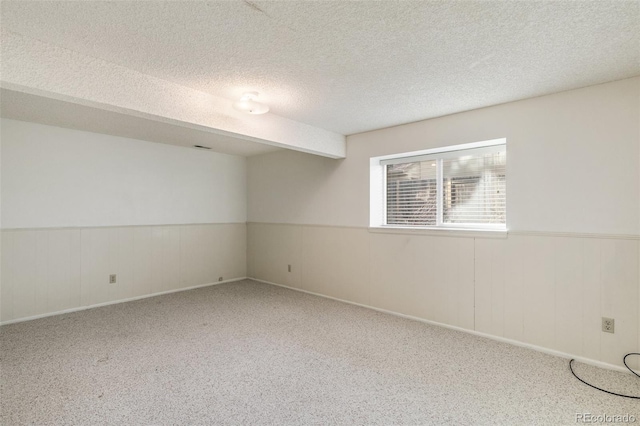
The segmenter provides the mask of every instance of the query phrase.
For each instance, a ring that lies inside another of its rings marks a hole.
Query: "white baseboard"
[[[153,293],[143,295],[130,298],[122,299],[96,304],[89,305],[52,312],[0,322],[0,326],[23,322],[53,316],[70,313],[96,308],[116,304],[134,301],[157,296],[196,289],[204,287],[239,281],[247,279],[247,277],[241,277],[210,283],[202,284],[185,288],[176,289]]]
[[[578,362],[598,367],[630,374],[632,373],[624,367],[580,356],[571,354],[532,344],[476,331],[433,321],[384,309],[371,306],[329,296],[301,289],[259,279],[251,277],[247,277],[248,279],[267,284],[285,288],[353,305],[400,317],[428,324],[458,331],[490,339],[496,341],[530,349],[547,354],[567,359],[574,359]]]

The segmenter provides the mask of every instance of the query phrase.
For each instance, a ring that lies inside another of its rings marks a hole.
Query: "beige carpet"
[[[640,402],[612,396],[588,388],[570,375],[566,360],[482,338],[256,282],[242,281],[7,326],[0,328],[1,424],[76,425],[163,425],[254,424],[265,425],[308,424],[455,425],[576,424],[576,413],[635,415],[640,423]],[[633,376],[577,364],[577,371],[589,380],[618,391],[640,394],[640,381]]]

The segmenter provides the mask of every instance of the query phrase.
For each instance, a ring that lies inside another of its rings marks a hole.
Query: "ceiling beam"
[[[217,134],[333,158],[344,158],[346,154],[345,136],[270,113],[262,115],[251,115],[235,111],[231,105],[232,101],[147,75],[125,67],[67,49],[7,31],[2,31],[2,58],[0,84],[2,88],[133,116],[155,120]]]

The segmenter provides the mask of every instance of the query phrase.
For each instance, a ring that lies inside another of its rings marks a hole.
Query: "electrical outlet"
[[[111,274],[109,277],[109,283],[112,284],[116,283],[117,279],[117,278],[116,274]]]
[[[289,263],[288,268],[288,272],[292,272],[292,267]]]
[[[611,318],[608,318],[602,317],[602,330],[603,332],[614,333],[615,331],[615,320]]]

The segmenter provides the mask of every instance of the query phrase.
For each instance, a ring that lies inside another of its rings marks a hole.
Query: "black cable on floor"
[[[626,362],[626,358],[631,355],[640,355],[640,353],[629,353],[625,355],[623,359],[623,362],[626,368],[630,370],[632,373],[638,377],[640,377],[640,375],[638,374],[628,366]]]
[[[617,396],[635,399],[640,399],[640,396],[636,396],[621,394],[613,392],[600,388],[589,383],[577,376],[572,367],[572,362],[573,364],[574,359],[570,359],[569,366],[572,373],[578,380],[587,385],[603,392]],[[628,366],[626,362],[626,358],[631,355],[640,355],[640,353],[628,353],[623,357],[623,362],[626,368],[639,378],[640,376],[635,371]]]

